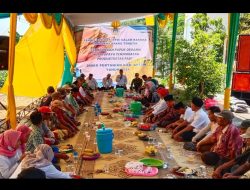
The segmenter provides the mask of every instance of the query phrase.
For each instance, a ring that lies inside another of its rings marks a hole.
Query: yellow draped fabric
[[[146,18],[145,16],[146,25],[149,26],[154,26],[154,16],[147,16]]]
[[[23,96],[38,97],[43,96],[46,92],[48,86],[52,86],[57,87],[62,77],[64,66],[64,50],[63,43],[62,34],[58,35],[56,34],[55,30],[51,30],[46,28],[43,24],[39,15],[36,23],[30,26],[28,30],[16,46],[14,75],[13,84],[15,91],[15,95],[19,96]],[[7,84],[9,83],[8,78],[0,92],[6,93],[8,88]]]
[[[53,22],[53,25],[55,30],[58,36],[61,32],[61,31],[63,23],[63,15],[60,23],[59,25],[58,25],[55,19],[55,17],[52,22]]]
[[[41,19],[44,26],[49,29],[52,27],[53,19],[52,13],[51,15],[49,15],[46,13],[40,13]]]
[[[38,15],[38,13],[23,13],[23,15],[27,21],[31,24],[33,24],[37,21]]]
[[[6,118],[9,125],[10,123],[10,127],[14,129],[16,128],[16,106],[15,101],[13,84],[14,68],[15,50],[16,29],[17,17],[17,13],[11,13],[10,18],[10,29],[9,48],[9,55],[8,69],[8,82],[5,83],[8,88],[8,103],[7,116]]]
[[[70,30],[69,26],[67,24],[65,19],[63,18],[62,34],[63,38],[64,46],[66,50],[71,66],[71,68],[74,68],[74,66],[76,62],[76,53],[77,55],[75,43]]]

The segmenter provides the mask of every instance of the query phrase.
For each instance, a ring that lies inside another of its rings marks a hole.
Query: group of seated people
[[[203,99],[196,97],[194,97],[191,102],[191,108],[181,102],[175,103],[173,95],[168,94],[167,89],[159,87],[156,91],[158,95],[159,99],[157,103],[152,104],[146,109],[143,117],[143,121],[149,123],[158,127],[165,128],[164,132],[171,133],[173,139],[179,142],[184,142],[183,148],[187,150],[200,152],[202,161],[207,165],[211,165],[215,167],[213,178],[237,178],[250,177],[250,149],[248,148],[250,143],[250,120],[244,120],[239,127],[234,126],[232,122],[234,117],[232,111],[222,110],[217,106],[212,106],[205,110],[203,108]]]
[[[46,96],[43,97],[40,106],[30,114],[29,118],[32,126],[30,126],[19,124],[15,130],[11,129],[7,130],[0,135],[0,178],[20,178],[24,178],[28,171],[36,173],[47,178],[72,178],[75,176],[69,173],[60,171],[59,159],[69,160],[69,156],[63,153],[59,153],[59,149],[57,145],[63,140],[73,137],[79,131],[78,127],[82,124],[75,118],[85,111],[84,107],[92,104],[94,97],[88,85],[85,85],[86,81],[83,77],[79,77],[73,84],[67,84],[62,87],[55,90],[52,86],[48,87]],[[38,169],[42,171],[37,171]]]

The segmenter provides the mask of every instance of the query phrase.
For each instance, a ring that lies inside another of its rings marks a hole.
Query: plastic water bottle
[[[74,164],[77,164],[78,160],[78,152],[75,151],[73,154],[74,162]]]

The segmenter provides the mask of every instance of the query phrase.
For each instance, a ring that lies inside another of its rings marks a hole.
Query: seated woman
[[[20,136],[21,143],[20,148],[21,146],[22,153],[24,154],[26,150],[25,149],[26,144],[31,133],[32,129],[29,127],[25,125],[20,125],[22,126],[19,126],[15,129],[20,132],[21,132],[21,138]]]
[[[56,169],[54,165],[52,163],[52,159],[54,158],[54,154],[52,149],[49,145],[45,144],[41,144],[37,146],[32,155],[32,153],[28,153],[21,163],[21,171],[33,167],[41,170],[45,172],[46,178],[51,179],[61,178],[68,179],[72,178],[70,174],[68,173],[62,172]]]
[[[46,141],[53,144],[54,140],[54,137],[57,141],[61,140],[64,140],[68,138],[69,137],[68,132],[69,129],[61,129],[56,127],[52,122],[52,115],[53,113],[51,109],[47,106],[43,106],[38,109],[38,110],[42,115],[44,126],[48,126],[43,128],[46,130],[44,131],[47,136],[45,140]],[[53,137],[50,133],[49,130],[53,133]],[[47,127],[48,129],[46,129]],[[46,144],[48,144],[47,142]]]
[[[54,113],[55,112],[56,115],[61,124],[68,127],[74,135],[75,134],[79,131],[79,130],[76,125],[68,116],[64,110],[63,104],[62,102],[58,100],[54,100],[53,102],[52,100],[51,109]]]
[[[156,87],[154,83],[152,81],[148,81],[146,82],[145,83],[145,88],[144,93],[141,98],[141,99],[137,100],[140,101],[145,107],[149,107],[152,104],[154,104],[159,101],[160,98],[159,97],[156,91]]]
[[[164,111],[167,109],[167,105],[164,99],[165,95],[166,97],[168,92],[167,89],[161,88],[157,90],[157,92],[160,98],[159,102],[158,102],[153,106],[151,108],[146,114],[144,117],[143,122],[150,122],[148,123],[152,122],[152,120],[155,116]]]
[[[21,132],[19,131],[14,130],[10,129],[0,134],[0,178],[4,178],[6,179],[10,177],[14,172],[25,155],[26,154],[22,154],[22,151],[20,146],[21,144]]]

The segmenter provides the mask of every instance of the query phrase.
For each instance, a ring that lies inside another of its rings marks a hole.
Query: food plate
[[[196,172],[196,171],[187,167],[176,167],[178,168],[174,168],[172,171],[173,173],[180,176],[191,175],[195,174]]]
[[[138,161],[141,162],[144,164],[144,165],[153,167],[162,168],[164,164],[165,163],[161,160],[152,158],[145,158]]]
[[[143,136],[138,136],[139,139],[143,141],[148,141],[149,140],[149,136],[147,135]]]
[[[60,149],[59,152],[62,153],[69,153],[73,152],[73,149]]]
[[[107,112],[101,112],[101,115],[109,115],[109,113]]]
[[[81,157],[83,160],[95,160],[99,158],[100,157],[100,153],[97,153],[92,156],[90,156],[82,154]]]

